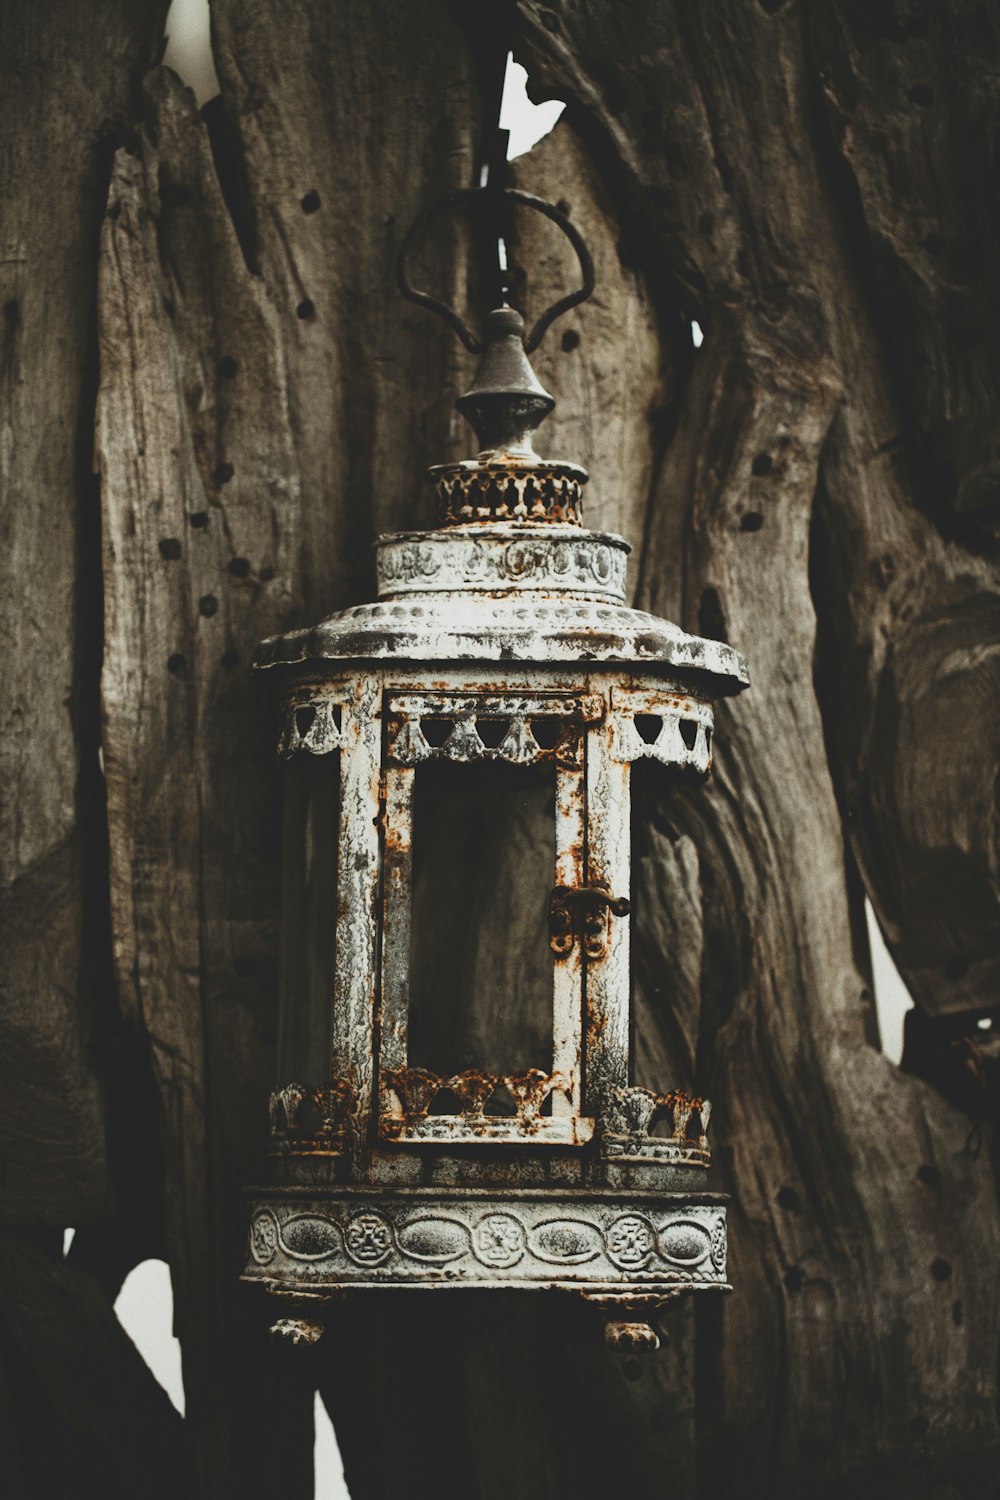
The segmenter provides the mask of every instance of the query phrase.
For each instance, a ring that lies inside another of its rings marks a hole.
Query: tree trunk
[[[560,405],[541,433],[544,450],[588,465],[587,524],[629,537],[633,600],[745,652],[753,687],[720,710],[713,780],[692,792],[640,779],[635,857],[637,1080],[698,1088],[714,1100],[715,1185],[731,1193],[732,1299],[670,1314],[671,1344],[643,1366],[619,1361],[584,1308],[557,1299],[376,1297],[343,1308],[317,1351],[274,1351],[264,1309],[238,1285],[247,1183],[263,1146],[275,1037],[277,795],[268,704],[247,671],[255,641],[371,595],[373,537],[429,519],[423,467],[469,451],[449,406],[468,372],[460,346],[394,291],[395,249],[419,208],[476,177],[489,38],[483,8],[435,0],[213,0],[213,43],[222,96],[200,113],[174,74],[150,62],[165,5],[36,6],[29,20],[8,0],[0,115],[10,173],[3,403],[11,682],[4,728],[8,1003],[2,1020],[4,1211],[34,1297],[72,1304],[93,1364],[130,1378],[92,1297],[112,1295],[131,1263],[167,1247],[188,1393],[184,1448],[153,1393],[106,1494],[136,1494],[143,1455],[186,1494],[311,1493],[311,1390],[329,1402],[355,1500],[452,1488],[473,1497],[676,1493],[989,1495],[998,1457],[999,1211],[991,1148],[991,1064],[974,1019],[994,1006],[1000,956],[996,822],[998,589],[997,284],[996,20],[982,5],[758,0],[519,3],[516,47],[537,91],[569,101],[557,129],[515,168],[518,184],[566,206],[595,251],[598,293],[547,337],[536,369]],[[919,1007],[903,1071],[879,1052],[863,906],[867,892]],[[75,1469],[99,1474],[108,1438],[49,1374],[31,1384],[33,1422],[88,1429]],[[572,280],[546,229],[526,219],[512,247],[538,304]],[[467,297],[467,244],[446,230],[422,270],[440,294]],[[27,1353],[16,1319],[0,1304],[0,1410],[13,1411]],[[64,1481],[13,1443],[0,1448],[13,1495],[55,1494]],[[24,1231],[77,1223],[79,1271],[52,1269]],[[156,1457],[160,1442],[193,1466],[186,1481]],[[96,194],[108,188],[98,267]],[[99,499],[87,472],[93,414]],[[38,1368],[65,1360],[53,1335]]]

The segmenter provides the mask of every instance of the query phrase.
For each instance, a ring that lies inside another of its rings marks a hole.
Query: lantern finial
[[[417,217],[401,246],[397,264],[397,283],[404,296],[444,319],[469,351],[482,356],[471,387],[455,404],[475,430],[481,448],[476,459],[433,467],[429,472],[436,486],[444,524],[465,524],[476,521],[549,521],[581,525],[580,494],[588,477],[585,470],[574,464],[540,458],[533,446],[533,433],[555,406],[554,398],[542,387],[528,359],[554,320],[591,296],[595,282],[593,262],[580,233],[561,211],[540,198],[514,189],[492,190],[488,187],[454,191]],[[484,319],[481,338],[475,335],[457,311],[411,284],[408,269],[408,254],[433,220],[451,209],[469,206],[492,214],[497,196],[507,206],[518,204],[542,213],[560,228],[575,250],[581,271],[581,286],[546,308],[526,335],[522,314],[508,305],[492,309]]]
[[[520,313],[508,306],[491,311],[485,320],[483,352],[472,385],[454,404],[473,427],[480,444],[479,461],[539,462],[532,440],[535,430],[555,406],[555,399],[543,388],[529,362],[523,345],[524,323]]]

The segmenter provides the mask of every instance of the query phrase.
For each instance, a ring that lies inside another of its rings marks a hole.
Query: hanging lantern
[[[650,1312],[685,1292],[727,1290],[725,1202],[702,1188],[708,1161],[709,1102],[666,1086],[662,1094],[632,1083],[630,993],[631,769],[639,758],[704,776],[712,761],[713,699],[746,686],[746,664],[733,649],[625,605],[626,541],[581,527],[583,469],[537,456],[532,434],[554,405],[527,361],[552,319],[591,293],[591,261],[577,231],[552,205],[511,190],[504,198],[543,213],[567,233],[583,268],[582,289],[549,309],[525,340],[522,316],[506,305],[488,314],[480,342],[452,310],[401,281],[405,294],[444,316],[480,361],[471,389],[456,403],[479,437],[478,458],[432,469],[441,515],[440,529],[383,536],[377,544],[378,599],[261,646],[256,665],[278,679],[285,783],[279,1081],[272,1095],[267,1185],[253,1190],[246,1278],[290,1299],[275,1331],[309,1342],[321,1334],[323,1302],[339,1291],[472,1287],[574,1290],[604,1309],[612,1343],[655,1346]],[[469,196],[460,192],[414,225]]]

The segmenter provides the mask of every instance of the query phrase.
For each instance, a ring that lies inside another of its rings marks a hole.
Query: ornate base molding
[[[575,1290],[620,1298],[699,1290],[727,1290],[725,1205],[709,1196],[468,1190],[344,1188],[318,1198],[289,1193],[254,1193],[245,1280],[260,1282],[283,1294],[365,1288],[462,1286]]]

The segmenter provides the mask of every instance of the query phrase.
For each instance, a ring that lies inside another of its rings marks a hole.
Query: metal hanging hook
[[[491,192],[496,197],[498,189],[487,186],[456,190],[420,213],[402,241],[396,262],[396,277],[399,290],[410,301],[441,317],[457,335],[467,350],[474,354],[482,354],[484,346],[457,311],[433,296],[414,287],[409,279],[407,261],[410,251],[433,221],[453,208],[462,206]],[[571,243],[579,261],[583,282],[577,290],[559,299],[541,314],[524,340],[524,351],[529,354],[537,348],[552,322],[569,310],[589,298],[595,287],[595,273],[592,259],[583,237],[567,216],[545,200],[517,189],[499,189],[500,197],[541,213],[555,223]]]

